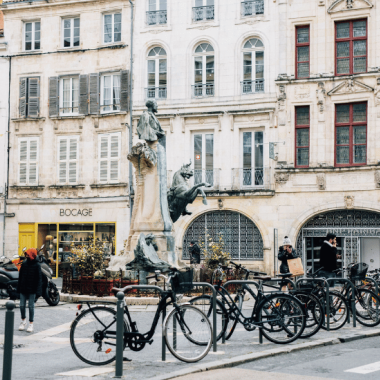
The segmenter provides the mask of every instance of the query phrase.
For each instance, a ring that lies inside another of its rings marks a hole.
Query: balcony
[[[205,188],[208,189],[219,190],[220,180],[220,169],[214,169],[216,168],[212,169],[194,169],[194,175],[190,181],[191,182],[191,186],[193,186],[200,183],[205,182],[211,185],[211,188]]]
[[[242,94],[262,93],[264,92],[264,79],[257,79],[253,81],[242,81],[241,84],[241,90]]]
[[[211,6],[193,7],[193,22],[204,21],[214,20],[214,7],[213,5]]]
[[[146,95],[146,99],[166,99],[167,97],[167,88],[166,86],[162,86],[160,87],[151,87],[145,88]]]
[[[147,25],[162,25],[167,24],[167,10],[162,10],[158,11],[150,11],[146,12],[147,20],[146,19]]]
[[[245,1],[241,3],[241,14],[243,17],[255,15],[259,15],[264,14],[264,0],[254,0],[252,1]]]
[[[264,168],[238,168],[232,169],[232,177],[231,184],[232,190],[256,189],[270,189],[270,173],[269,168],[262,167]]]
[[[192,97],[209,97],[214,96],[214,83],[207,83],[205,84],[196,84],[192,86]]]

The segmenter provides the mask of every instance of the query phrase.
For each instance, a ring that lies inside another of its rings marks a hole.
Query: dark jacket
[[[332,246],[325,241],[322,245],[320,251],[320,266],[324,268],[322,269],[327,272],[331,272],[334,270],[338,269],[337,260],[337,248]]]
[[[200,264],[201,260],[201,253],[200,249],[197,244],[194,244],[193,246],[189,248],[190,256],[190,264]]]
[[[32,260],[28,258],[22,264],[20,269],[17,290],[18,293],[27,294],[35,294],[38,296],[42,296],[42,274],[41,267],[39,263],[36,259]]]
[[[287,261],[289,259],[293,259],[298,258],[298,256],[294,248],[292,248],[292,252],[290,253],[289,254],[287,250],[284,250],[283,246],[280,246],[279,248],[278,259],[282,262],[280,266],[280,273],[289,273],[289,269]]]

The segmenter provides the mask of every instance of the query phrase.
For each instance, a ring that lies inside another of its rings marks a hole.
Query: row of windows
[[[335,75],[345,75],[363,73],[367,71],[367,20],[342,21],[335,23]],[[296,50],[295,54],[296,60],[296,79],[308,78],[310,74],[310,25],[296,26]]]
[[[62,48],[72,48],[80,46],[80,20],[79,16],[74,18],[63,18],[61,21],[61,44]],[[103,14],[103,23],[102,40],[104,44],[121,42],[122,14],[120,13]],[[24,22],[24,50],[28,51],[41,50],[41,21]]]
[[[109,134],[102,134],[98,136],[98,181],[101,183],[114,183],[119,182],[120,178],[121,132]],[[79,163],[79,136],[64,136],[58,138],[57,155],[57,177],[59,185],[72,185],[78,183]],[[19,138],[19,185],[33,185],[38,184],[39,152],[39,137]]]
[[[335,166],[339,167],[348,166],[356,166],[365,165],[367,161],[367,103],[361,102],[362,103],[339,104],[335,106]],[[310,106],[299,106],[295,108],[295,166],[301,168],[305,168],[309,166],[310,139]]]

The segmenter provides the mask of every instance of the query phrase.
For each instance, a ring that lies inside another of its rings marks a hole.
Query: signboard
[[[275,143],[269,143],[269,155],[270,159],[273,159],[274,161],[275,157]]]

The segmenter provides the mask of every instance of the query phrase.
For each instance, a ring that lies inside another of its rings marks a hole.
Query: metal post
[[[166,308],[164,308],[162,312],[162,329],[161,327],[162,333],[162,361],[166,361],[166,344],[164,335],[163,331],[164,321],[166,317]]]
[[[259,327],[259,343],[262,344],[263,344],[263,340],[262,329],[263,328]]]
[[[12,370],[12,357],[13,343],[14,321],[14,311],[15,305],[14,301],[8,301],[6,304],[7,311],[6,312],[5,319],[4,342],[3,366],[3,375],[2,380],[11,380]]]
[[[173,349],[176,350],[177,350],[177,325],[175,316],[174,315],[173,322]]]
[[[222,336],[222,344],[225,344],[226,338],[226,329],[224,329],[225,324],[226,322],[224,312],[222,315],[222,327],[224,330],[224,332]],[[224,298],[222,296],[222,304],[224,307],[225,303]]]
[[[375,293],[378,298],[379,296],[379,291],[377,282],[371,277],[366,277],[366,281],[370,281],[374,283],[375,287]],[[376,302],[376,317],[378,318],[379,313],[378,308],[378,302]]]
[[[124,292],[118,292],[117,295],[118,300],[117,303],[117,312],[116,316],[117,320],[116,327],[116,357],[115,374],[115,378],[122,378],[123,374],[123,353],[124,331]]]

